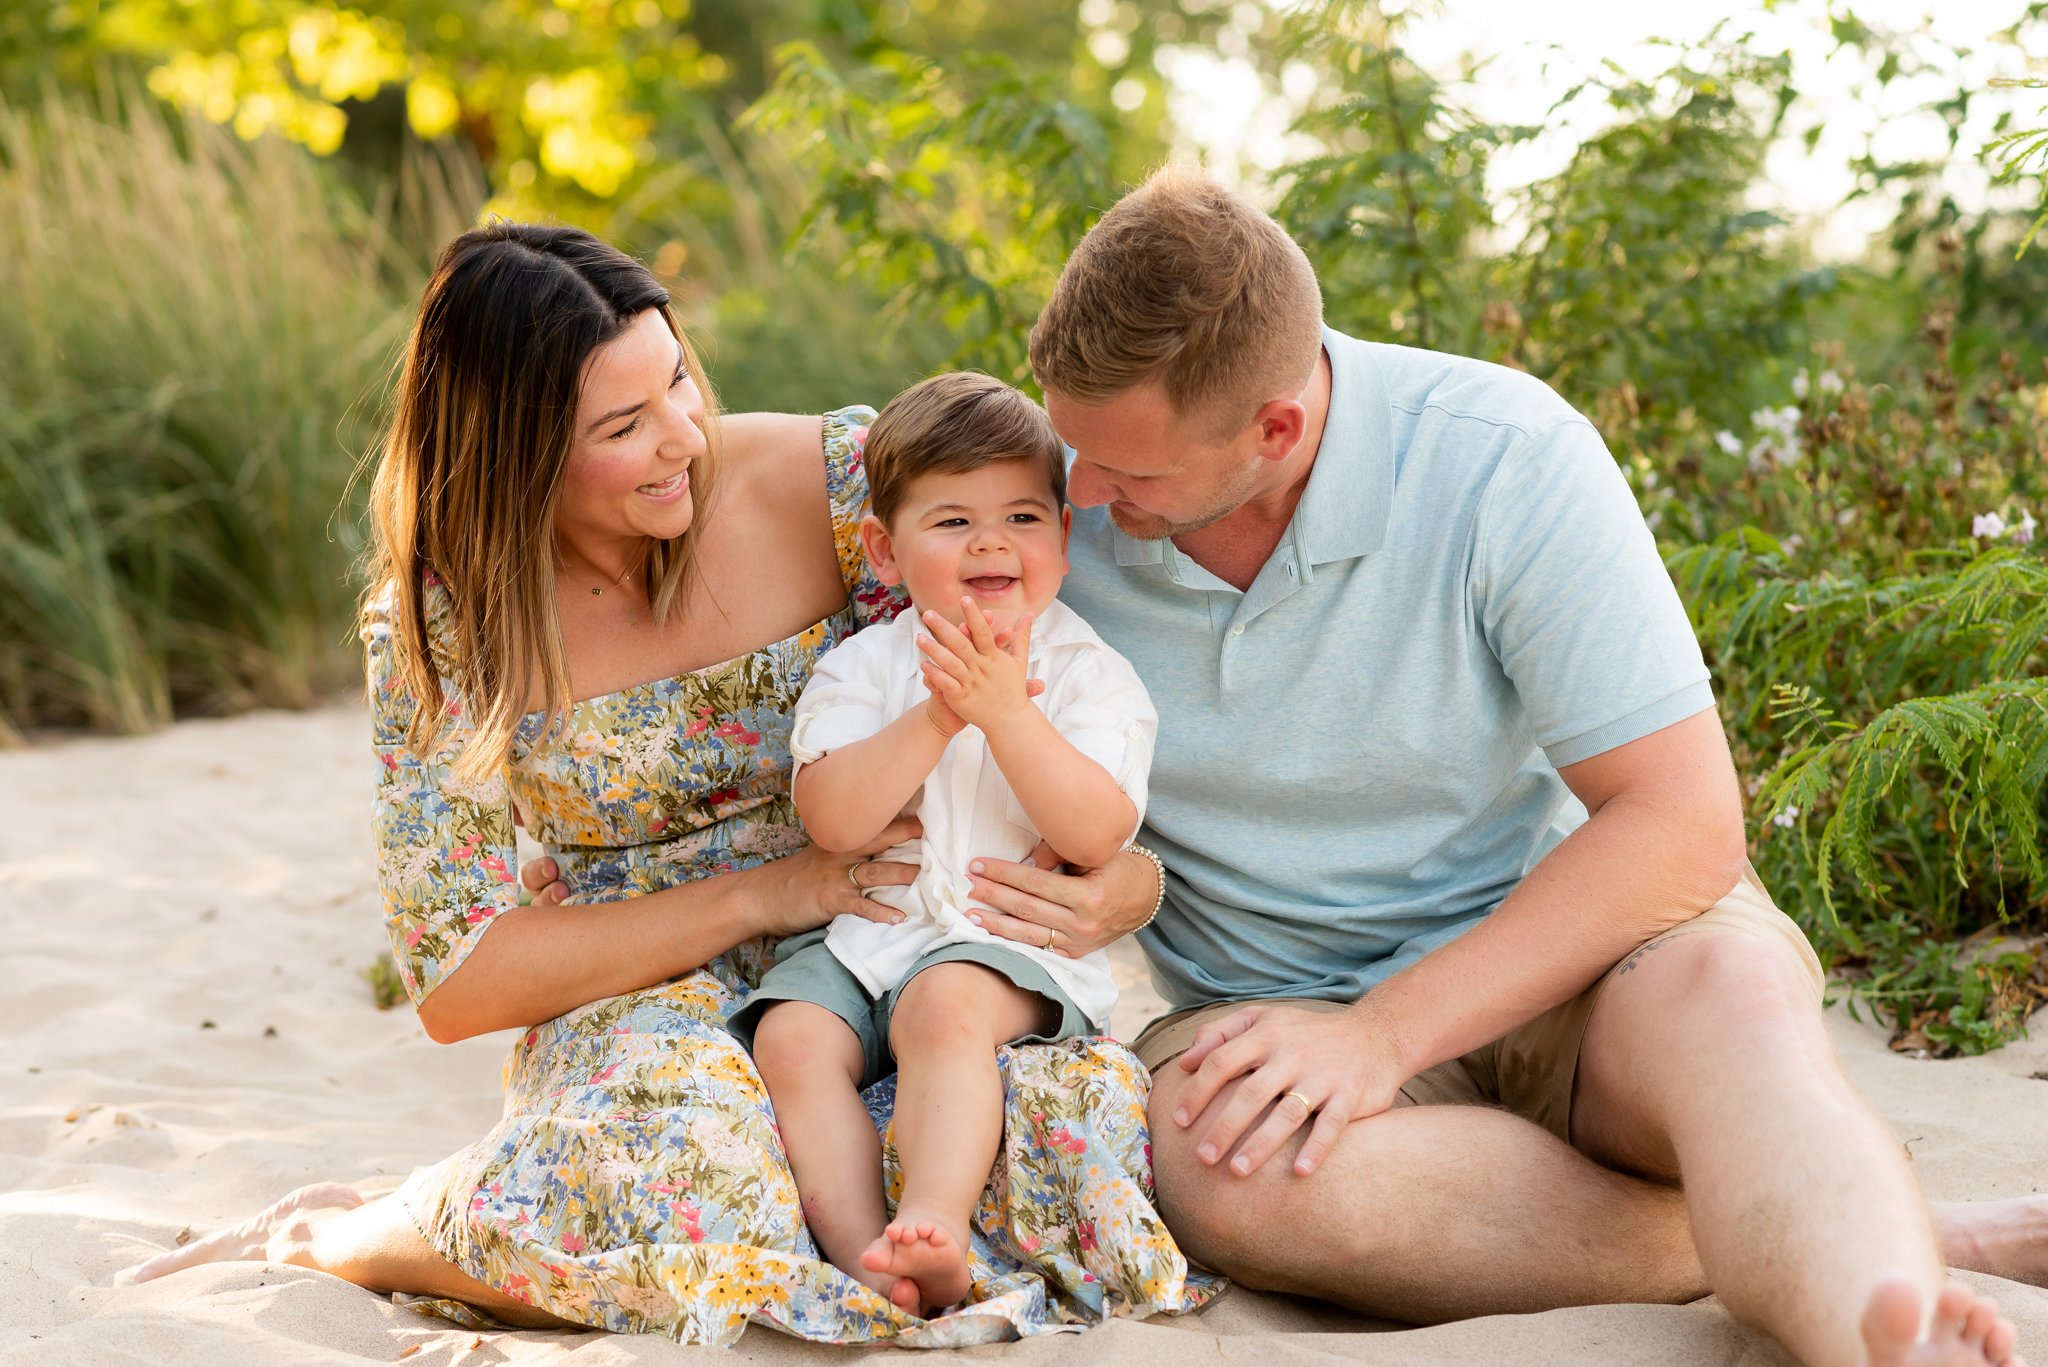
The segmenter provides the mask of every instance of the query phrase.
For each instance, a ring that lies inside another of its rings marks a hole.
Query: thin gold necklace
[[[630,578],[630,569],[620,575],[612,584],[605,587],[593,587],[589,590],[593,596],[601,596],[609,588],[616,588],[623,587],[624,583]]]

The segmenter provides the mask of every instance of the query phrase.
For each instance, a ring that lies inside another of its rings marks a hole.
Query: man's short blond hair
[[[1076,247],[1030,336],[1029,360],[1041,386],[1083,405],[1101,403],[1144,383],[1157,381],[1176,411],[1230,431],[1247,422],[1265,402],[1299,393],[1312,376],[1320,348],[1321,298],[1314,272],[1302,250],[1270,216],[1194,167],[1168,166],[1114,205]]]

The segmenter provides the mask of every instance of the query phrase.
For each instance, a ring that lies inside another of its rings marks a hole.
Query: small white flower
[[[1805,545],[1803,536],[1795,533],[1784,538],[1781,544],[1783,549],[1789,553],[1797,552]]]
[[[1830,369],[1822,372],[1816,382],[1819,391],[1824,394],[1841,394],[1845,388],[1845,383],[1837,372]]]
[[[2007,524],[1995,510],[1974,516],[1972,524],[1972,537],[1995,540],[2007,532]]]
[[[1807,369],[1801,368],[1795,375],[1791,383],[1791,389],[1794,396],[1799,399],[1804,400],[1809,394],[1809,382]]]
[[[2037,528],[2039,524],[2030,511],[2022,510],[2019,522],[2008,530],[2008,537],[2016,544],[2024,545],[2032,543]]]
[[[1800,815],[1800,809],[1795,806],[1789,806],[1771,817],[1773,824],[1781,828],[1792,828],[1797,822]]]
[[[1741,454],[1743,450],[1743,445],[1740,439],[1731,431],[1723,430],[1716,433],[1714,439],[1719,448],[1725,453],[1732,456]]]

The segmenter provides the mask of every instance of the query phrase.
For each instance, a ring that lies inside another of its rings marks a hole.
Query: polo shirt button
[[[1245,628],[1241,623],[1232,627],[1230,633],[1233,637],[1242,636]]]

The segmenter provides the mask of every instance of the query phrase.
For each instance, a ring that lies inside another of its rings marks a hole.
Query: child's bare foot
[[[865,1269],[897,1279],[888,1294],[892,1302],[915,1313],[947,1308],[963,1300],[971,1284],[966,1257],[966,1242],[963,1234],[949,1229],[945,1223],[920,1213],[899,1210],[898,1216],[860,1258]]]
[[[1869,1367],[2025,1367],[2015,1350],[2017,1336],[2013,1325],[1999,1316],[1995,1304],[1959,1283],[1950,1282],[1939,1295],[1925,1338],[1920,1337],[1921,1293],[1908,1279],[1895,1277],[1880,1284],[1873,1293],[1861,1325]]]
[[[898,1288],[906,1288],[909,1295],[914,1297],[914,1286],[891,1272],[870,1270],[857,1261],[853,1265],[840,1268],[851,1278],[914,1314],[920,1309],[913,1299],[906,1303],[897,1299]],[[878,1238],[877,1243],[885,1242],[885,1238]]]
[[[353,1209],[364,1204],[362,1196],[352,1188],[338,1183],[319,1183],[297,1189],[270,1206],[243,1221],[151,1259],[116,1279],[125,1282],[147,1281],[190,1266],[217,1261],[271,1260],[270,1245],[275,1236],[290,1229],[300,1212],[322,1209]]]

